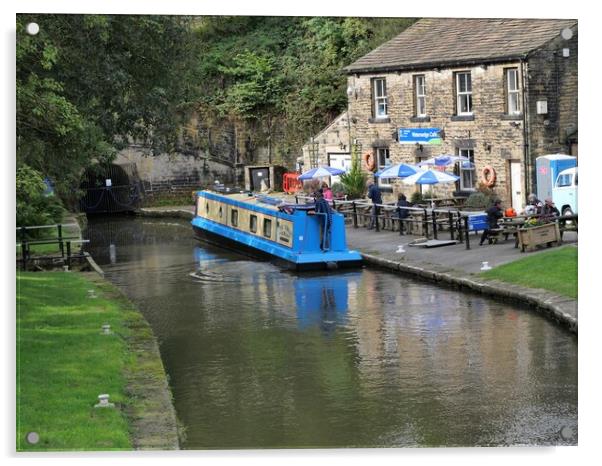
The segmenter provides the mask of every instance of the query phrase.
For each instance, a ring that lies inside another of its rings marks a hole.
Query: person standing
[[[368,230],[375,228],[377,226],[379,210],[379,204],[382,204],[382,195],[380,190],[378,186],[374,181],[370,180],[368,183],[368,198],[371,199],[373,204],[372,209],[372,215]]]
[[[486,239],[489,243],[490,245],[492,241],[492,230],[497,229],[498,227],[498,220],[503,217],[503,211],[501,207],[501,200],[495,200],[494,204],[486,210],[487,215],[488,229],[484,230],[479,244],[481,247]]]
[[[315,213],[325,215],[321,220],[320,218],[321,232],[321,239],[320,244],[322,250],[329,250],[330,246],[330,237],[332,221],[332,210],[328,202],[324,198],[322,189],[320,189],[314,193],[315,205]]]
[[[400,221],[399,222],[400,234],[405,234],[404,231],[405,226],[404,219],[408,218],[409,214],[409,210],[403,207],[410,207],[411,205],[407,200],[406,196],[403,193],[398,196],[397,207],[397,215]]]
[[[326,201],[330,201],[329,202],[333,200],[333,194],[331,189],[325,181],[322,185],[323,196]]]

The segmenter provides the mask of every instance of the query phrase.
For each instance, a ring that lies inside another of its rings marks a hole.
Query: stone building
[[[535,190],[535,157],[553,152],[577,155],[577,20],[501,19],[458,19],[428,18],[420,20],[397,36],[346,67],[351,139],[361,142],[363,154],[369,153],[376,162],[374,170],[399,162],[413,163],[442,154],[465,155],[475,164],[449,168],[461,177],[455,186],[436,186],[438,194],[465,197],[477,189],[486,166],[495,172],[494,190],[507,206],[521,207],[527,194]],[[379,180],[384,192],[395,194],[401,191],[410,194],[417,189],[394,180]]]

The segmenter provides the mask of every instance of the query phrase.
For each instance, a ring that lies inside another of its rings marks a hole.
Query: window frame
[[[416,117],[427,117],[426,106],[426,77],[423,73],[419,75],[414,75],[414,113]],[[419,110],[422,105],[422,112]],[[419,81],[423,81],[420,85]]]
[[[382,77],[372,78],[372,97],[373,101],[372,112],[375,119],[384,119],[389,117],[388,110],[388,98],[387,93],[386,78]],[[381,114],[379,113],[379,109],[382,104],[385,113]],[[382,90],[382,94],[377,93]],[[379,84],[383,84],[380,87]]]
[[[474,114],[473,103],[472,80],[471,71],[459,71],[454,73],[454,77],[456,98],[456,116],[471,116]],[[466,90],[462,91],[461,88],[461,77],[466,75],[469,79],[464,82]],[[467,111],[462,111],[462,99],[466,98]]]
[[[378,147],[374,149],[375,155],[376,171],[383,169],[392,165],[390,157],[390,151],[388,147]],[[390,178],[383,178],[378,177],[378,186],[387,188],[391,187]],[[381,164],[381,154],[384,158],[384,164]]]
[[[272,237],[272,227],[273,223],[271,218],[263,217],[262,233],[265,238],[271,239]],[[265,227],[269,225],[269,229]]]
[[[457,162],[458,170],[458,174],[460,177],[458,181],[459,185],[459,191],[464,192],[472,192],[476,191],[477,182],[476,175],[476,168],[474,165],[474,148],[458,148],[457,152],[459,156],[464,156],[469,158],[473,165],[472,168],[462,168],[462,161]],[[464,172],[472,172],[472,187],[466,187],[464,184]]]
[[[504,69],[506,103],[506,114],[513,116],[521,115],[522,111],[521,104],[521,92],[522,92],[519,74],[517,67],[513,67]],[[511,82],[510,75],[513,74],[516,87],[511,89]],[[512,109],[511,103],[513,98],[515,98],[516,109]]]
[[[253,214],[250,214],[249,219],[249,231],[252,233],[257,233],[258,225],[258,219],[257,215]]]

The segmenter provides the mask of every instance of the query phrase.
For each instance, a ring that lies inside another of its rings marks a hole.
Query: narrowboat
[[[262,195],[246,192],[227,195],[209,191],[196,192],[195,215],[191,223],[196,237],[200,239],[222,247],[257,256],[267,257],[288,268],[299,271],[306,270],[332,269],[342,267],[356,267],[361,265],[362,259],[360,252],[347,249],[344,218],[341,214],[334,212],[324,213],[316,212],[316,204],[284,204],[282,200]]]

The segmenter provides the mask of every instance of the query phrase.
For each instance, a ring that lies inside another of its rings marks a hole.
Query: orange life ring
[[[371,152],[367,152],[363,155],[363,159],[365,163],[368,170],[370,171],[374,171],[375,167],[375,158],[373,153]]]
[[[496,179],[496,173],[492,166],[485,166],[482,171],[482,182],[485,186],[489,187],[493,187],[495,185]]]

